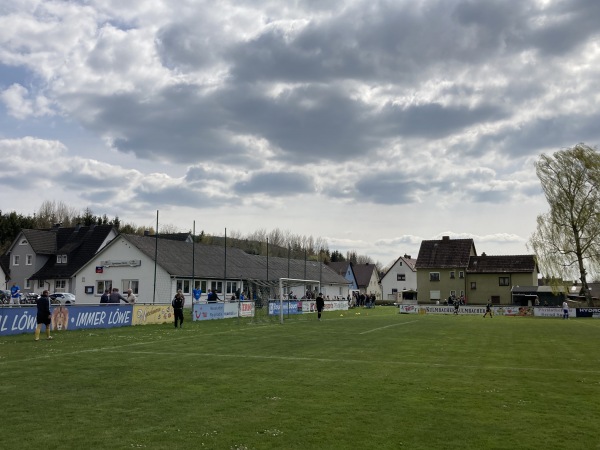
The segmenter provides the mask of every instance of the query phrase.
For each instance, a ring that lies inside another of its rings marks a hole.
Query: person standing
[[[110,297],[110,291],[107,289],[105,289],[105,290],[101,297],[100,302],[102,304],[109,303]]]
[[[569,317],[569,308],[568,304],[565,299],[565,301],[562,303],[563,315],[563,319],[568,319]]]
[[[185,302],[185,298],[183,294],[181,289],[179,289],[176,294],[172,301],[172,305],[174,312],[174,325],[176,329],[179,321],[179,327],[182,328],[183,320],[184,320],[183,309]]]
[[[318,319],[320,322],[322,313],[324,306],[324,299],[321,292],[319,294],[316,299],[316,304],[318,315]]]
[[[43,324],[46,328],[46,340],[52,340],[53,338],[50,333],[51,329],[51,315],[50,306],[51,302],[50,300],[48,291],[44,290],[41,296],[36,300],[37,310],[37,325],[35,331],[35,341],[39,341],[40,332]]]
[[[486,306],[486,311],[483,317],[485,318],[489,313],[490,317],[491,318],[493,317],[492,310],[492,303],[490,298]]]
[[[127,294],[126,301],[131,304],[135,304],[136,300],[136,297],[134,293],[133,295],[132,289],[128,289]]]
[[[17,284],[13,284],[11,288],[11,302],[14,304],[19,305],[20,303],[20,288]]]
[[[127,303],[127,299],[119,292],[118,288],[113,288],[111,293],[109,297],[109,303],[114,304],[119,304],[121,300]]]

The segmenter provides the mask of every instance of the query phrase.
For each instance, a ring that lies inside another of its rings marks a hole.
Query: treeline
[[[306,259],[325,262],[348,261],[361,264],[368,263],[379,265],[381,263],[374,263],[370,257],[358,254],[354,251],[348,251],[345,256],[337,250],[330,252],[326,241],[320,237],[306,236],[295,234],[277,228],[268,232],[264,229],[245,235],[237,231],[228,231],[226,236],[218,236],[207,234],[202,231],[195,238],[196,242],[209,245],[225,245],[241,249],[251,254],[260,255],[267,255],[277,257],[289,257],[293,259]],[[48,229],[58,224],[64,227],[73,227],[79,224],[84,226],[99,225],[113,225],[120,233],[143,235],[147,233],[154,235],[155,231],[154,227],[139,226],[132,223],[123,223],[118,216],[111,218],[106,215],[97,215],[89,208],[79,211],[67,205],[63,202],[44,201],[36,213],[26,216],[13,212],[4,213],[0,210],[0,251],[3,255],[22,229]],[[170,224],[159,225],[159,234],[169,234],[181,232],[181,230]]]

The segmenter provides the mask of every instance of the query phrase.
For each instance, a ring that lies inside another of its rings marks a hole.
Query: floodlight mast
[[[321,282],[318,280],[299,279],[289,278],[280,278],[279,281],[280,305],[280,322],[282,325],[284,321],[283,318],[283,300],[284,296],[283,285],[284,279],[289,286],[290,282],[304,282],[305,285],[306,282],[313,283],[317,284],[319,288],[319,293],[320,291]],[[289,302],[288,305],[289,308]]]

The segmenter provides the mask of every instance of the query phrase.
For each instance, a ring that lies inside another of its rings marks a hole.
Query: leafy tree
[[[536,171],[551,211],[538,216],[536,230],[530,238],[529,244],[537,256],[539,263],[549,278],[566,280],[579,278],[581,285],[580,295],[585,296],[589,305],[593,305],[587,279],[589,273],[597,273],[600,265],[600,154],[594,149],[584,144],[579,144],[573,147],[558,151],[551,155],[543,154],[535,164]]]

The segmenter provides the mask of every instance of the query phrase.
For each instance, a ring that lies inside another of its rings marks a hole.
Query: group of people
[[[102,304],[117,304],[123,301],[130,304],[134,304],[136,301],[136,297],[131,288],[127,290],[127,297],[120,293],[118,288],[112,288],[112,291],[108,290],[109,289],[105,290],[101,297],[100,302]]]

